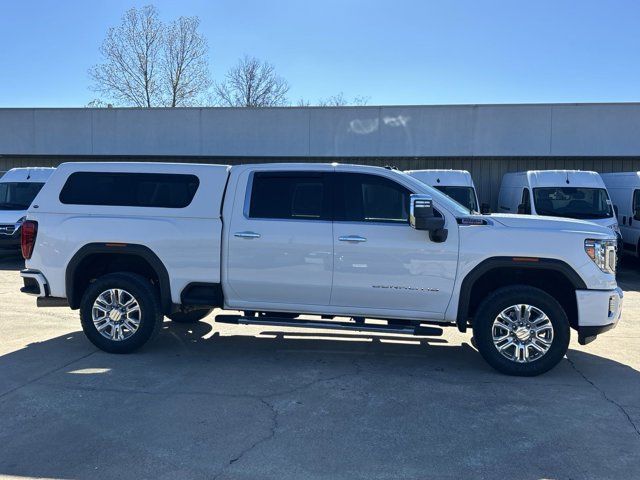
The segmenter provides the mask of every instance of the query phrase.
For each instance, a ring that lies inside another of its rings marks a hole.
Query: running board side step
[[[319,329],[372,332],[400,334],[419,336],[441,336],[443,333],[443,328],[405,325],[388,325],[368,324],[364,323],[306,320],[292,319],[276,317],[247,317],[235,315],[216,315],[215,322],[219,323],[243,325],[259,325]]]

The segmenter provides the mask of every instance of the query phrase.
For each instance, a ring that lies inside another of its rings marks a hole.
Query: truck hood
[[[25,216],[27,212],[22,210],[0,210],[0,224],[15,224],[20,219]]]
[[[615,235],[610,228],[587,221],[574,219],[555,217],[527,215],[507,214],[492,214],[483,216],[505,226],[512,228],[522,228],[544,230],[560,230],[586,234],[599,234],[611,239]]]

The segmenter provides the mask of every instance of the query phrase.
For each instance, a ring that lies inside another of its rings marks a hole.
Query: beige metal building
[[[238,164],[252,162],[286,161],[358,163],[376,165],[394,165],[401,169],[438,168],[466,169],[470,171],[479,190],[481,202],[488,202],[495,208],[500,181],[504,172],[532,169],[579,169],[603,172],[640,170],[640,103],[614,104],[567,104],[331,107],[262,108],[88,109],[0,109],[0,171],[19,166],[55,166],[64,161],[97,160],[144,160]]]

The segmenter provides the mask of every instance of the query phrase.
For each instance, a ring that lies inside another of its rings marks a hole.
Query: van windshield
[[[4,183],[0,183],[0,210],[27,210],[35,197],[43,186],[45,183],[29,182],[6,182]]]
[[[536,214],[543,215],[581,219],[599,219],[612,217],[613,213],[608,195],[605,189],[597,188],[569,187],[552,187],[548,188],[533,188],[533,194]]]
[[[475,192],[472,187],[462,186],[445,186],[439,185],[434,187],[471,211],[478,212],[479,210],[477,205]]]

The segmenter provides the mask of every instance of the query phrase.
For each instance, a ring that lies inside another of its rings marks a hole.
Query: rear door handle
[[[366,242],[367,240],[366,238],[361,236],[355,235],[350,235],[346,236],[340,236],[338,241],[351,242],[357,243],[362,242]]]
[[[259,238],[262,236],[258,233],[253,232],[249,231],[245,231],[243,232],[238,232],[234,233],[235,237],[251,239],[252,238]]]

